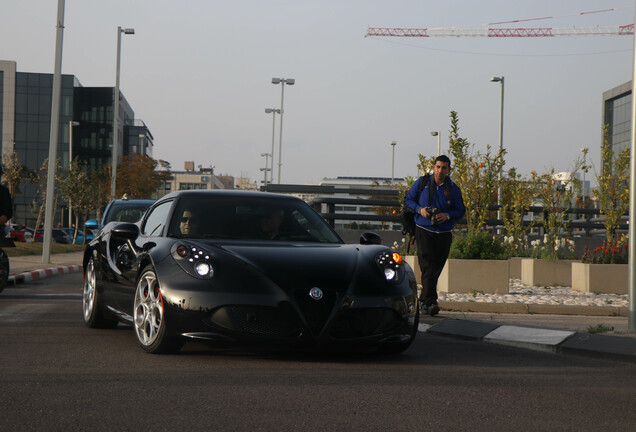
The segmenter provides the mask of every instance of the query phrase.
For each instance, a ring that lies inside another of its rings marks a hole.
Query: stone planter
[[[580,292],[606,294],[628,294],[628,264],[590,264],[577,262],[572,264],[571,276],[572,282],[572,290]]]
[[[509,291],[509,264],[508,260],[478,260],[448,259],[438,281],[438,291],[453,293],[469,294],[474,291],[486,294],[507,294]]]
[[[523,258],[521,261],[521,282],[526,285],[535,286],[572,286],[572,264],[576,261],[570,260],[565,260],[545,261],[541,259]]]
[[[419,285],[421,282],[421,271],[418,263],[417,256],[411,255],[405,255],[404,257],[403,255],[403,260],[410,265],[411,269],[412,268],[415,275],[416,281]]]
[[[524,258],[522,257],[513,257],[509,258],[509,278],[516,279],[521,279],[521,263]]]

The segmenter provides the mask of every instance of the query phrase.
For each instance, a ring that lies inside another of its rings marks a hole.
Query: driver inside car
[[[257,234],[259,238],[272,239],[278,234],[283,220],[283,210],[275,208],[267,208],[259,218],[257,230]]]
[[[179,226],[181,234],[186,235],[190,235],[194,233],[195,223],[196,225],[196,220],[193,216],[191,211],[189,209],[185,209],[180,220]]]

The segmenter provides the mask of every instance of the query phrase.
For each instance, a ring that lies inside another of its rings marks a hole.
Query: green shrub
[[[506,253],[504,247],[491,233],[484,231],[476,231],[465,235],[457,235],[453,240],[450,252],[449,258],[456,259],[471,259],[500,260],[507,259]]]

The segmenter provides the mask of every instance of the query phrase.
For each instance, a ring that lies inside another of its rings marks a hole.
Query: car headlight
[[[203,250],[194,246],[180,244],[173,247],[172,254],[175,260],[181,267],[184,271],[193,276],[200,278],[211,278],[214,274],[214,270],[211,259],[210,254]]]
[[[399,277],[399,270],[402,266],[403,260],[400,254],[396,252],[392,252],[386,251],[376,256],[376,262],[382,270],[385,277],[387,281],[397,281]]]

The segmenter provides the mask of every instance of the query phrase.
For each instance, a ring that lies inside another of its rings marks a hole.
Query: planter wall
[[[628,264],[588,264],[577,262],[572,264],[571,276],[572,278],[572,290],[580,292],[591,293],[614,294],[628,294]]]
[[[521,257],[512,257],[510,258],[509,259],[509,278],[516,279],[521,279],[521,260],[525,258]]]
[[[421,273],[417,258],[417,256],[411,255],[405,255],[407,256],[403,256],[404,261],[410,265],[415,275],[416,281],[419,285],[421,282]]]
[[[541,259],[523,258],[521,262],[521,282],[526,285],[535,286],[572,286],[572,264],[576,261],[570,260],[565,260],[545,261]]]
[[[438,281],[438,291],[453,293],[469,294],[474,291],[491,294],[507,294],[509,291],[509,264],[508,260],[476,260],[448,259]]]

